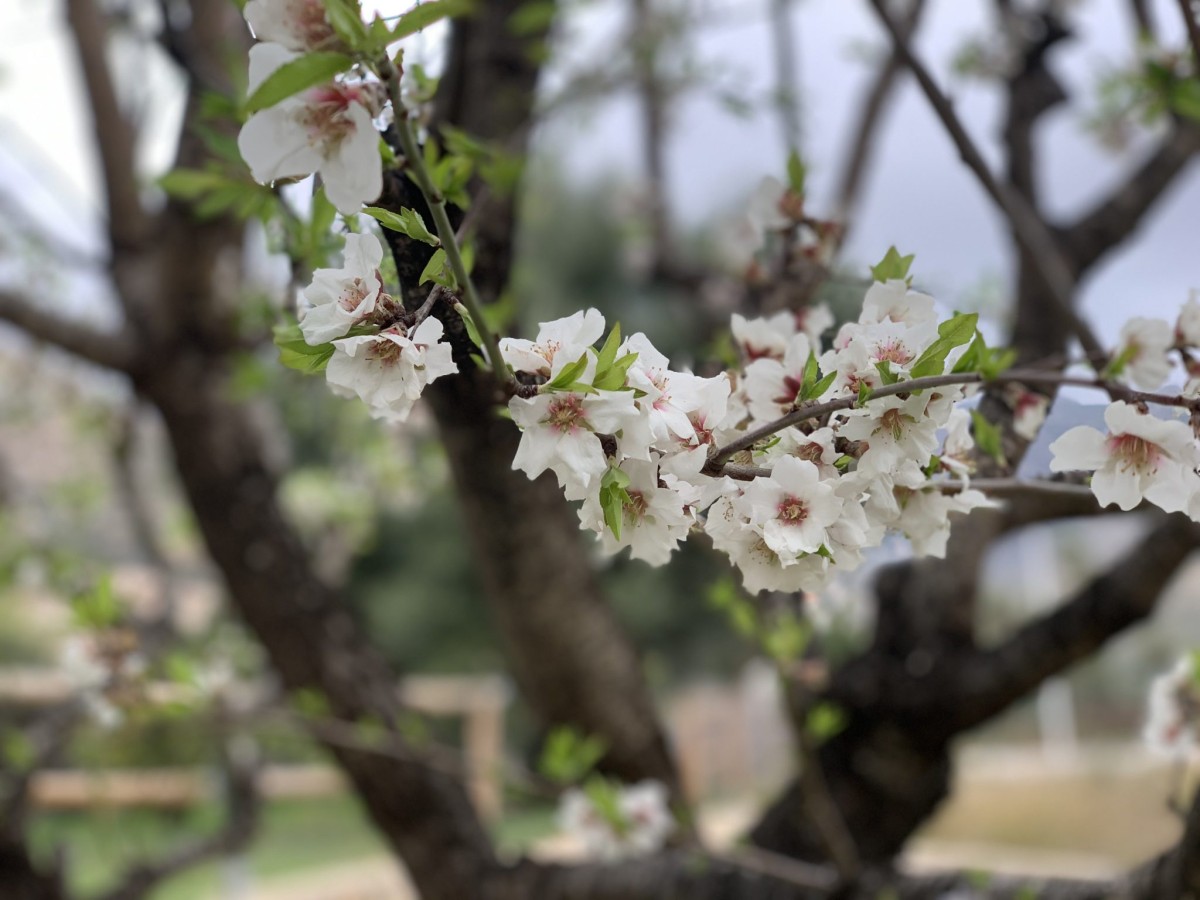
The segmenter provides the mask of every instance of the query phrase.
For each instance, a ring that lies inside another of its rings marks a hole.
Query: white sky
[[[906,82],[887,114],[847,258],[874,262],[890,244],[917,255],[917,278],[949,306],[985,278],[1007,274],[1008,244],[1001,224],[914,86]],[[62,35],[60,3],[50,0],[6,0],[0,4],[0,190],[35,198],[55,228],[68,230],[72,245],[94,246],[98,187],[74,62]],[[792,19],[799,47],[805,154],[809,163],[813,207],[819,211],[829,196],[857,101],[870,72],[853,51],[867,41],[883,47],[883,38],[864,3],[845,0],[798,0]],[[1085,308],[1096,317],[1101,334],[1111,340],[1129,315],[1174,316],[1190,288],[1200,287],[1200,166],[1193,165],[1135,238],[1100,268],[1084,287]],[[773,116],[764,112],[750,119],[734,118],[712,97],[691,96],[675,110],[669,147],[671,206],[680,220],[698,225],[731,208],[764,173],[782,174],[783,145]],[[1079,134],[1080,106],[1049,115],[1040,132],[1044,164],[1041,175],[1050,212],[1066,215],[1085,207],[1137,160],[1135,155],[1116,159]],[[965,39],[992,27],[984,0],[933,0],[921,27],[919,49],[944,84],[952,86],[960,115],[996,161],[994,136],[999,127],[998,93],[974,84],[952,83],[948,64]],[[573,173],[584,179],[617,174],[636,181],[639,155],[636,111],[628,98],[616,98],[583,115],[571,115],[542,133]],[[698,58],[737,75],[746,93],[763,97],[772,85],[769,31],[762,0],[714,0],[712,5],[736,14],[702,31]],[[1079,39],[1053,57],[1055,68],[1080,97],[1106,67],[1128,60],[1130,34],[1123,0],[1085,0],[1080,6]],[[595,57],[620,22],[606,4],[591,3],[574,21],[572,59]],[[135,67],[156,131],[169,133],[176,113],[168,102],[173,90],[164,67],[142,62]],[[171,149],[162,139],[146,144],[147,175],[160,171]],[[1178,11],[1172,0],[1158,0],[1158,19],[1167,33],[1179,36]],[[33,178],[50,186],[49,192],[33,185]]]

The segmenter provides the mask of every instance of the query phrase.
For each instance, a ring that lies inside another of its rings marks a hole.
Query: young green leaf
[[[789,186],[794,193],[801,196],[805,195],[805,187],[807,168],[799,155],[794,149],[789,155],[787,162],[787,171]]]
[[[361,211],[377,220],[384,227],[435,247],[440,246],[440,241],[438,237],[429,231],[422,217],[415,210],[408,208],[402,208],[399,214],[378,207],[370,206],[365,208]]]
[[[981,451],[989,456],[1002,466],[1006,465],[1006,459],[1003,451],[1001,435],[998,428],[977,410],[971,409],[971,414],[975,443]]]
[[[875,281],[884,282],[891,280],[909,280],[908,272],[916,255],[901,256],[893,245],[891,246],[881,261],[870,269]]]
[[[422,3],[400,17],[391,31],[391,40],[395,41],[409,36],[445,18],[463,15],[471,9],[472,3],[461,0],[429,0],[431,1]]]
[[[305,374],[317,374],[324,371],[335,350],[331,342],[314,346],[307,343],[297,323],[276,326],[273,332],[274,342],[279,349],[279,361],[283,366]]]
[[[452,290],[456,287],[453,272],[449,269],[444,249],[438,249],[432,256],[420,275],[419,285],[429,281]]]
[[[939,325],[938,329],[939,337],[921,355],[913,365],[910,371],[911,377],[917,378],[943,374],[947,357],[951,351],[973,339],[977,331],[978,313],[970,313],[957,315]]]
[[[329,82],[336,75],[349,69],[354,63],[353,58],[341,53],[322,51],[302,55],[278,68],[264,80],[247,100],[245,106],[246,112],[251,113],[267,108],[313,86]]]
[[[568,390],[572,384],[576,382],[586,369],[588,364],[588,355],[586,351],[576,361],[566,366],[550,381],[542,387],[542,391]]]

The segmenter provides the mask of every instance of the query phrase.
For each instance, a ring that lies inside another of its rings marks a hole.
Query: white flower
[[[1199,460],[1191,429],[1183,422],[1159,420],[1122,401],[1116,401],[1105,410],[1106,435],[1088,426],[1078,426],[1067,431],[1049,446],[1053,456],[1050,466],[1052,471],[1084,470],[1095,471],[1091,483],[1092,490],[1103,507],[1115,503],[1123,510],[1133,509],[1145,498],[1167,512],[1186,510],[1198,485],[1194,470]]]
[[[584,499],[609,466],[599,434],[615,435],[623,429],[644,427],[643,416],[636,406],[632,392],[601,391],[595,394],[579,394],[571,392],[555,392],[540,394],[532,398],[512,397],[508,408],[523,433],[513,461],[513,469],[525,471],[532,480],[547,469],[554,471],[569,499]],[[649,457],[648,442],[644,454]]]
[[[579,789],[570,789],[561,796],[558,817],[559,827],[580,838],[589,854],[608,860],[653,853],[660,849],[676,826],[668,806],[666,789],[660,782],[648,780],[632,786],[617,788],[614,814],[618,821],[614,821],[597,808],[587,793]]]
[[[627,373],[627,384],[645,394],[636,401],[646,413],[655,448],[665,451],[673,450],[679,444],[689,446],[697,440],[697,434],[691,420],[691,414],[701,411],[706,398],[704,389],[710,381],[721,380],[728,386],[727,378],[704,379],[690,373],[671,371],[666,357],[657,350],[643,334],[638,333],[629,337],[618,349],[616,358],[620,359],[630,353],[636,354],[637,358]]]
[[[745,488],[745,498],[750,504],[752,524],[759,529],[767,545],[778,554],[784,565],[794,562],[799,555],[817,553],[826,545],[828,529],[837,521],[844,503],[830,484],[821,480],[819,471],[813,463],[793,457],[784,457],[776,462],[769,478],[757,478]]]
[[[515,371],[541,375],[551,379],[566,366],[574,363],[589,350],[604,332],[604,318],[594,307],[557,320],[540,323],[538,337],[533,341],[511,338],[501,338],[500,349],[504,361]]]
[[[1171,326],[1165,320],[1137,317],[1127,321],[1120,334],[1121,342],[1117,350],[1117,358],[1126,360],[1122,372],[1132,383],[1146,390],[1158,389],[1170,374],[1171,365],[1168,353],[1174,342],[1174,337]]]
[[[757,422],[770,422],[794,410],[804,379],[805,368],[812,352],[808,336],[796,333],[789,341],[782,361],[772,358],[760,358],[750,363],[745,370],[745,392],[752,419]]]
[[[867,442],[868,447],[859,459],[858,470],[870,474],[888,472],[905,460],[915,460],[921,463],[926,463],[938,448],[936,420],[926,415],[927,396],[914,395],[904,399],[894,395],[871,401],[864,409],[857,409],[846,413],[847,419],[840,429],[840,434],[852,440]]]
[[[1049,406],[1049,398],[1042,394],[1028,390],[1017,384],[1010,384],[1005,388],[1004,397],[1013,413],[1013,428],[1015,433],[1026,441],[1034,441],[1044,422]]]
[[[1200,347],[1200,301],[1197,297],[1197,291],[1192,290],[1188,300],[1182,308],[1175,329],[1176,342],[1183,346],[1194,347]]]
[[[935,489],[925,489],[902,495],[901,506],[902,510],[896,525],[909,540],[916,555],[944,558],[950,533],[950,513],[965,514],[976,508],[988,508],[996,506],[995,502],[979,491],[971,489],[947,494]]]
[[[778,179],[772,176],[765,176],[759,183],[749,200],[747,206],[747,214],[753,223],[762,231],[779,231],[787,228],[794,224],[795,220],[788,207],[789,188]]]
[[[893,279],[886,282],[875,282],[868,288],[859,319],[859,324],[874,324],[886,322],[914,325],[934,323],[937,318],[933,297],[910,290],[906,281],[899,279]]]
[[[324,181],[327,197],[343,215],[356,214],[364,202],[377,198],[383,189],[379,139],[369,108],[375,93],[371,85],[334,82],[306,90],[251,116],[239,133],[238,146],[255,179],[264,185],[283,178],[306,176],[318,171]],[[250,51],[249,89],[251,93],[271,73],[297,56],[277,43],[256,44]]]
[[[974,469],[973,456],[975,442],[970,432],[971,416],[968,410],[957,406],[950,413],[946,428],[947,432],[940,457],[942,466],[954,473],[957,477],[967,480]]]
[[[627,546],[631,548],[631,557],[656,566],[665,564],[680,542],[686,538],[695,518],[689,509],[700,497],[700,490],[674,477],[669,484],[660,482],[659,463],[626,459],[619,468],[631,479],[625,489],[628,499],[623,505],[620,538],[616,537],[604,521],[604,511],[597,494],[590,495],[584,502],[579,512],[581,523],[599,534],[604,552],[614,554]]]
[[[449,345],[442,342],[443,326],[437,318],[426,318],[410,335],[399,324],[378,334],[346,338],[334,341],[334,352],[326,368],[327,381],[333,391],[342,396],[357,396],[366,403],[373,417],[391,421],[405,421],[425,386],[437,378],[457,371]]]
[[[319,50],[344,50],[343,43],[329,23],[323,3],[319,0],[251,0],[245,6],[244,15],[258,41],[278,43],[290,51],[301,52]]]
[[[1154,679],[1149,690],[1147,717],[1142,738],[1150,748],[1161,755],[1175,757],[1187,757],[1196,745],[1196,723],[1200,718],[1200,686],[1197,682],[1194,657],[1189,656],[1179,659],[1172,669]]]
[[[312,282],[303,292],[304,299],[311,305],[301,313],[300,326],[308,345],[318,345],[343,336],[357,323],[374,311],[382,286],[378,271],[383,255],[383,249],[377,238],[370,234],[349,234],[346,238],[343,267],[339,269],[317,269]]]
[[[783,359],[791,337],[797,333],[795,318],[790,312],[784,311],[767,318],[758,318],[748,319],[739,314],[733,314],[731,318],[731,331],[735,342],[744,359],[748,362],[763,358]]]

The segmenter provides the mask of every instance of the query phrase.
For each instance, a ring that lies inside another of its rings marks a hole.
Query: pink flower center
[[[299,119],[308,132],[309,140],[325,158],[331,157],[340,144],[355,132],[355,125],[349,114],[351,104],[359,101],[360,91],[358,87],[333,83],[311,89],[304,95],[306,102],[299,114]]]
[[[1110,434],[1106,442],[1107,449],[1121,469],[1148,472],[1156,471],[1164,454],[1160,446],[1135,435],[1129,434],[1114,435]]]
[[[345,288],[338,302],[343,309],[348,312],[354,312],[370,291],[361,277],[355,277],[353,281]]]
[[[807,504],[799,498],[786,494],[777,507],[777,519],[787,525],[801,525],[806,521],[809,511]]]
[[[290,4],[288,10],[290,31],[304,46],[312,50],[324,49],[339,45],[340,41],[327,19],[325,9],[320,0],[301,0]]]
[[[815,442],[810,442],[801,446],[795,451],[794,455],[803,460],[809,461],[815,464],[821,464],[824,453],[824,448],[819,444]]]
[[[784,407],[789,407],[793,406],[802,386],[799,380],[791,376],[785,376],[782,382],[780,395],[772,398],[772,402]]]
[[[372,343],[367,353],[367,359],[379,362],[382,366],[390,368],[398,363],[402,355],[402,347],[394,341],[389,339],[384,335],[393,334],[403,338],[405,334],[401,326],[396,326],[381,333]]]
[[[911,416],[907,416],[898,409],[893,408],[885,411],[880,417],[875,433],[890,433],[891,437],[897,442],[901,440],[907,427],[906,423],[915,421]]]
[[[550,402],[548,409],[547,416],[542,422],[563,433],[572,433],[580,427],[590,428],[582,408],[583,400],[581,396],[571,394],[561,397],[557,397]]]
[[[632,490],[627,491],[629,499],[624,505],[624,513],[626,521],[634,524],[639,523],[645,518],[649,505],[642,491]]]
[[[902,365],[906,364],[913,359],[913,354],[897,339],[893,339],[880,343],[876,348],[875,359],[881,362],[885,361]]]

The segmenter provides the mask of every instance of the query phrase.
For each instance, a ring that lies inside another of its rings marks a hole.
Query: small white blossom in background
[[[1091,489],[1103,507],[1114,503],[1128,512],[1145,499],[1168,512],[1187,510],[1200,485],[1195,471],[1200,459],[1191,427],[1181,422],[1160,420],[1122,401],[1115,401],[1106,409],[1105,417],[1108,433],[1104,434],[1088,426],[1078,426],[1067,431],[1051,444],[1052,459],[1050,467],[1053,472],[1076,470],[1093,471]]]
[[[145,659],[137,652],[125,653],[111,659],[105,658],[95,639],[89,636],[75,635],[66,639],[61,646],[59,656],[59,667],[95,724],[105,729],[115,728],[124,721],[124,712],[109,699],[108,690],[119,682],[137,678],[145,671]]]
[[[579,839],[589,855],[609,860],[652,854],[661,849],[676,826],[668,806],[666,788],[660,782],[649,780],[630,786],[617,786],[612,797],[614,809],[601,812],[586,791],[572,788],[561,796],[558,814],[558,824],[563,831]]]
[[[1190,655],[1180,659],[1171,670],[1155,678],[1149,690],[1147,717],[1142,739],[1154,752],[1171,757],[1187,757],[1196,746],[1196,728],[1200,720],[1200,689],[1195,656]]]
[[[1005,387],[1004,396],[1009,407],[1013,412],[1013,428],[1015,433],[1026,441],[1033,441],[1037,436],[1045,420],[1049,407],[1049,397],[1027,389],[1018,384],[1011,384]]]
[[[377,86],[365,83],[333,82],[306,90],[252,115],[238,134],[238,147],[255,180],[266,185],[280,179],[320,174],[329,200],[344,216],[357,213],[363,204],[377,198],[382,190],[382,174],[378,132],[372,121],[380,106]],[[274,71],[298,56],[278,43],[259,43],[250,49],[249,89],[251,93]]]
[[[1145,390],[1154,390],[1160,387],[1170,374],[1171,364],[1168,354],[1174,343],[1174,332],[1166,320],[1137,317],[1128,321],[1122,329],[1120,335],[1121,342],[1116,351],[1116,358],[1125,362],[1119,374],[1124,375],[1135,385]]]
[[[309,306],[300,312],[300,326],[306,342],[314,346],[342,337],[353,327],[374,311],[382,289],[379,271],[383,256],[383,249],[378,239],[372,234],[348,234],[346,238],[343,267],[339,269],[316,269],[312,283],[301,293]]]
[[[1197,290],[1192,290],[1188,300],[1182,308],[1175,329],[1175,338],[1178,345],[1188,347],[1200,347],[1200,299]]]
[[[450,346],[442,341],[443,327],[438,319],[429,317],[409,333],[402,325],[395,325],[378,334],[344,338],[333,342],[334,352],[326,368],[327,382],[334,393],[343,396],[357,396],[367,404],[373,417],[389,421],[405,421],[425,386],[437,378],[457,372]]]

